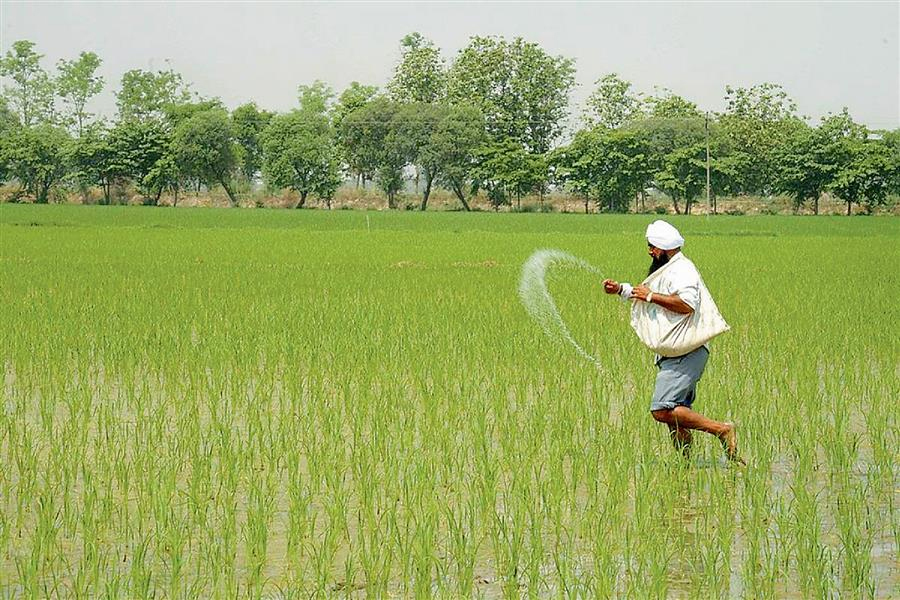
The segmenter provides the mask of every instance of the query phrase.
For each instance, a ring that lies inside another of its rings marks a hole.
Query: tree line
[[[664,88],[642,95],[615,72],[598,79],[573,132],[570,126],[570,96],[575,84],[574,59],[551,55],[533,41],[475,36],[448,64],[435,44],[416,32],[401,39],[399,60],[385,89],[353,82],[339,94],[321,80],[298,86],[297,108],[279,114],[249,102],[229,111],[218,98],[200,98],[174,69],[126,71],[116,92],[117,115],[111,121],[89,113],[87,106],[106,84],[98,72],[103,60],[90,51],[57,63],[54,75],[46,70],[33,42],[17,40],[0,60],[0,73],[8,82],[0,96],[0,181],[14,186],[13,198],[29,197],[38,202],[48,202],[54,190],[99,189],[106,205],[114,201],[113,189],[130,186],[149,204],[158,204],[165,193],[177,200],[187,190],[222,188],[234,206],[253,185],[296,192],[301,208],[310,196],[328,205],[343,181],[377,185],[393,209],[408,180],[414,177],[422,211],[436,186],[451,191],[465,210],[480,192],[496,207],[519,204],[524,196],[562,189],[583,198],[585,210],[622,212],[641,207],[648,189],[665,193],[676,212],[690,213],[692,205],[709,191],[713,206],[720,195],[790,195],[796,209],[809,204],[817,214],[819,200],[826,191],[846,202],[848,215],[854,204],[871,211],[900,191],[900,129],[874,132],[854,121],[846,108],[811,125],[780,85],[770,83],[725,89],[726,109],[720,113],[703,111],[694,103]]]

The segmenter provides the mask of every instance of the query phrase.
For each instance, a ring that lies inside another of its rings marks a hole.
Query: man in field
[[[704,345],[684,355],[675,357],[656,356],[658,372],[650,408],[653,418],[668,425],[675,448],[688,457],[692,438],[691,430],[700,430],[716,436],[721,442],[729,460],[743,463],[737,454],[737,441],[734,423],[714,421],[692,410],[691,406],[695,400],[697,383],[702,375],[709,356],[708,346]],[[608,279],[603,282],[605,292],[641,302],[651,302],[665,310],[684,315],[691,314],[700,308],[700,275],[693,263],[680,252],[684,240],[676,228],[665,221],[656,221],[647,227],[648,252],[652,259],[648,276],[669,263],[673,263],[652,283],[654,290],[642,285],[634,286]]]

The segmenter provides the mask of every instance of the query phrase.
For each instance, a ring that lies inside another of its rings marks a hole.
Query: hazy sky
[[[815,118],[847,105],[855,118],[875,128],[900,127],[900,2],[863,3],[785,2],[725,3],[475,2],[77,2],[15,2],[0,0],[0,48],[5,53],[16,39],[34,40],[48,70],[61,58],[75,58],[80,51],[94,51],[102,58],[106,89],[93,103],[93,109],[111,116],[115,109],[113,93],[126,69],[164,69],[167,59],[202,96],[219,96],[230,108],[252,99],[265,109],[286,110],[295,106],[297,84],[323,79],[339,92],[352,80],[384,86],[399,57],[399,41],[407,32],[418,31],[435,42],[449,62],[473,35],[520,36],[540,44],[547,52],[576,58],[578,86],[572,97],[578,109],[599,76],[616,71],[639,91],[651,92],[654,86],[666,87],[710,110],[722,110],[725,85],[747,86],[766,81],[779,82],[796,101],[801,113]]]

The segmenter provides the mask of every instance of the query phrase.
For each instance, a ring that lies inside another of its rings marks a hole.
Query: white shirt
[[[671,257],[665,267],[665,271],[649,285],[651,292],[677,296],[695,311],[699,310],[700,302],[700,274],[693,262],[681,252]],[[626,283],[622,285],[620,293],[621,297],[626,300],[632,297],[632,286]]]
[[[680,252],[670,258],[667,269],[650,285],[651,291],[669,295],[676,295],[696,312],[700,307],[700,274],[693,262]]]
[[[651,292],[669,295],[676,295],[696,312],[700,306],[700,274],[694,263],[681,252],[671,257],[665,266],[665,270],[649,285]],[[624,283],[619,295],[626,301],[631,298],[633,288],[630,284]],[[663,358],[657,354],[655,360],[656,365]],[[709,350],[708,345],[704,343],[703,347]],[[677,317],[673,313],[671,317]]]

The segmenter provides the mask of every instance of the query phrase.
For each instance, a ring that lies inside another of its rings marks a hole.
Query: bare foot
[[[729,460],[740,465],[746,465],[745,461],[740,458],[737,453],[737,443],[736,428],[733,423],[727,422],[725,424],[727,428],[719,437],[728,459]]]

